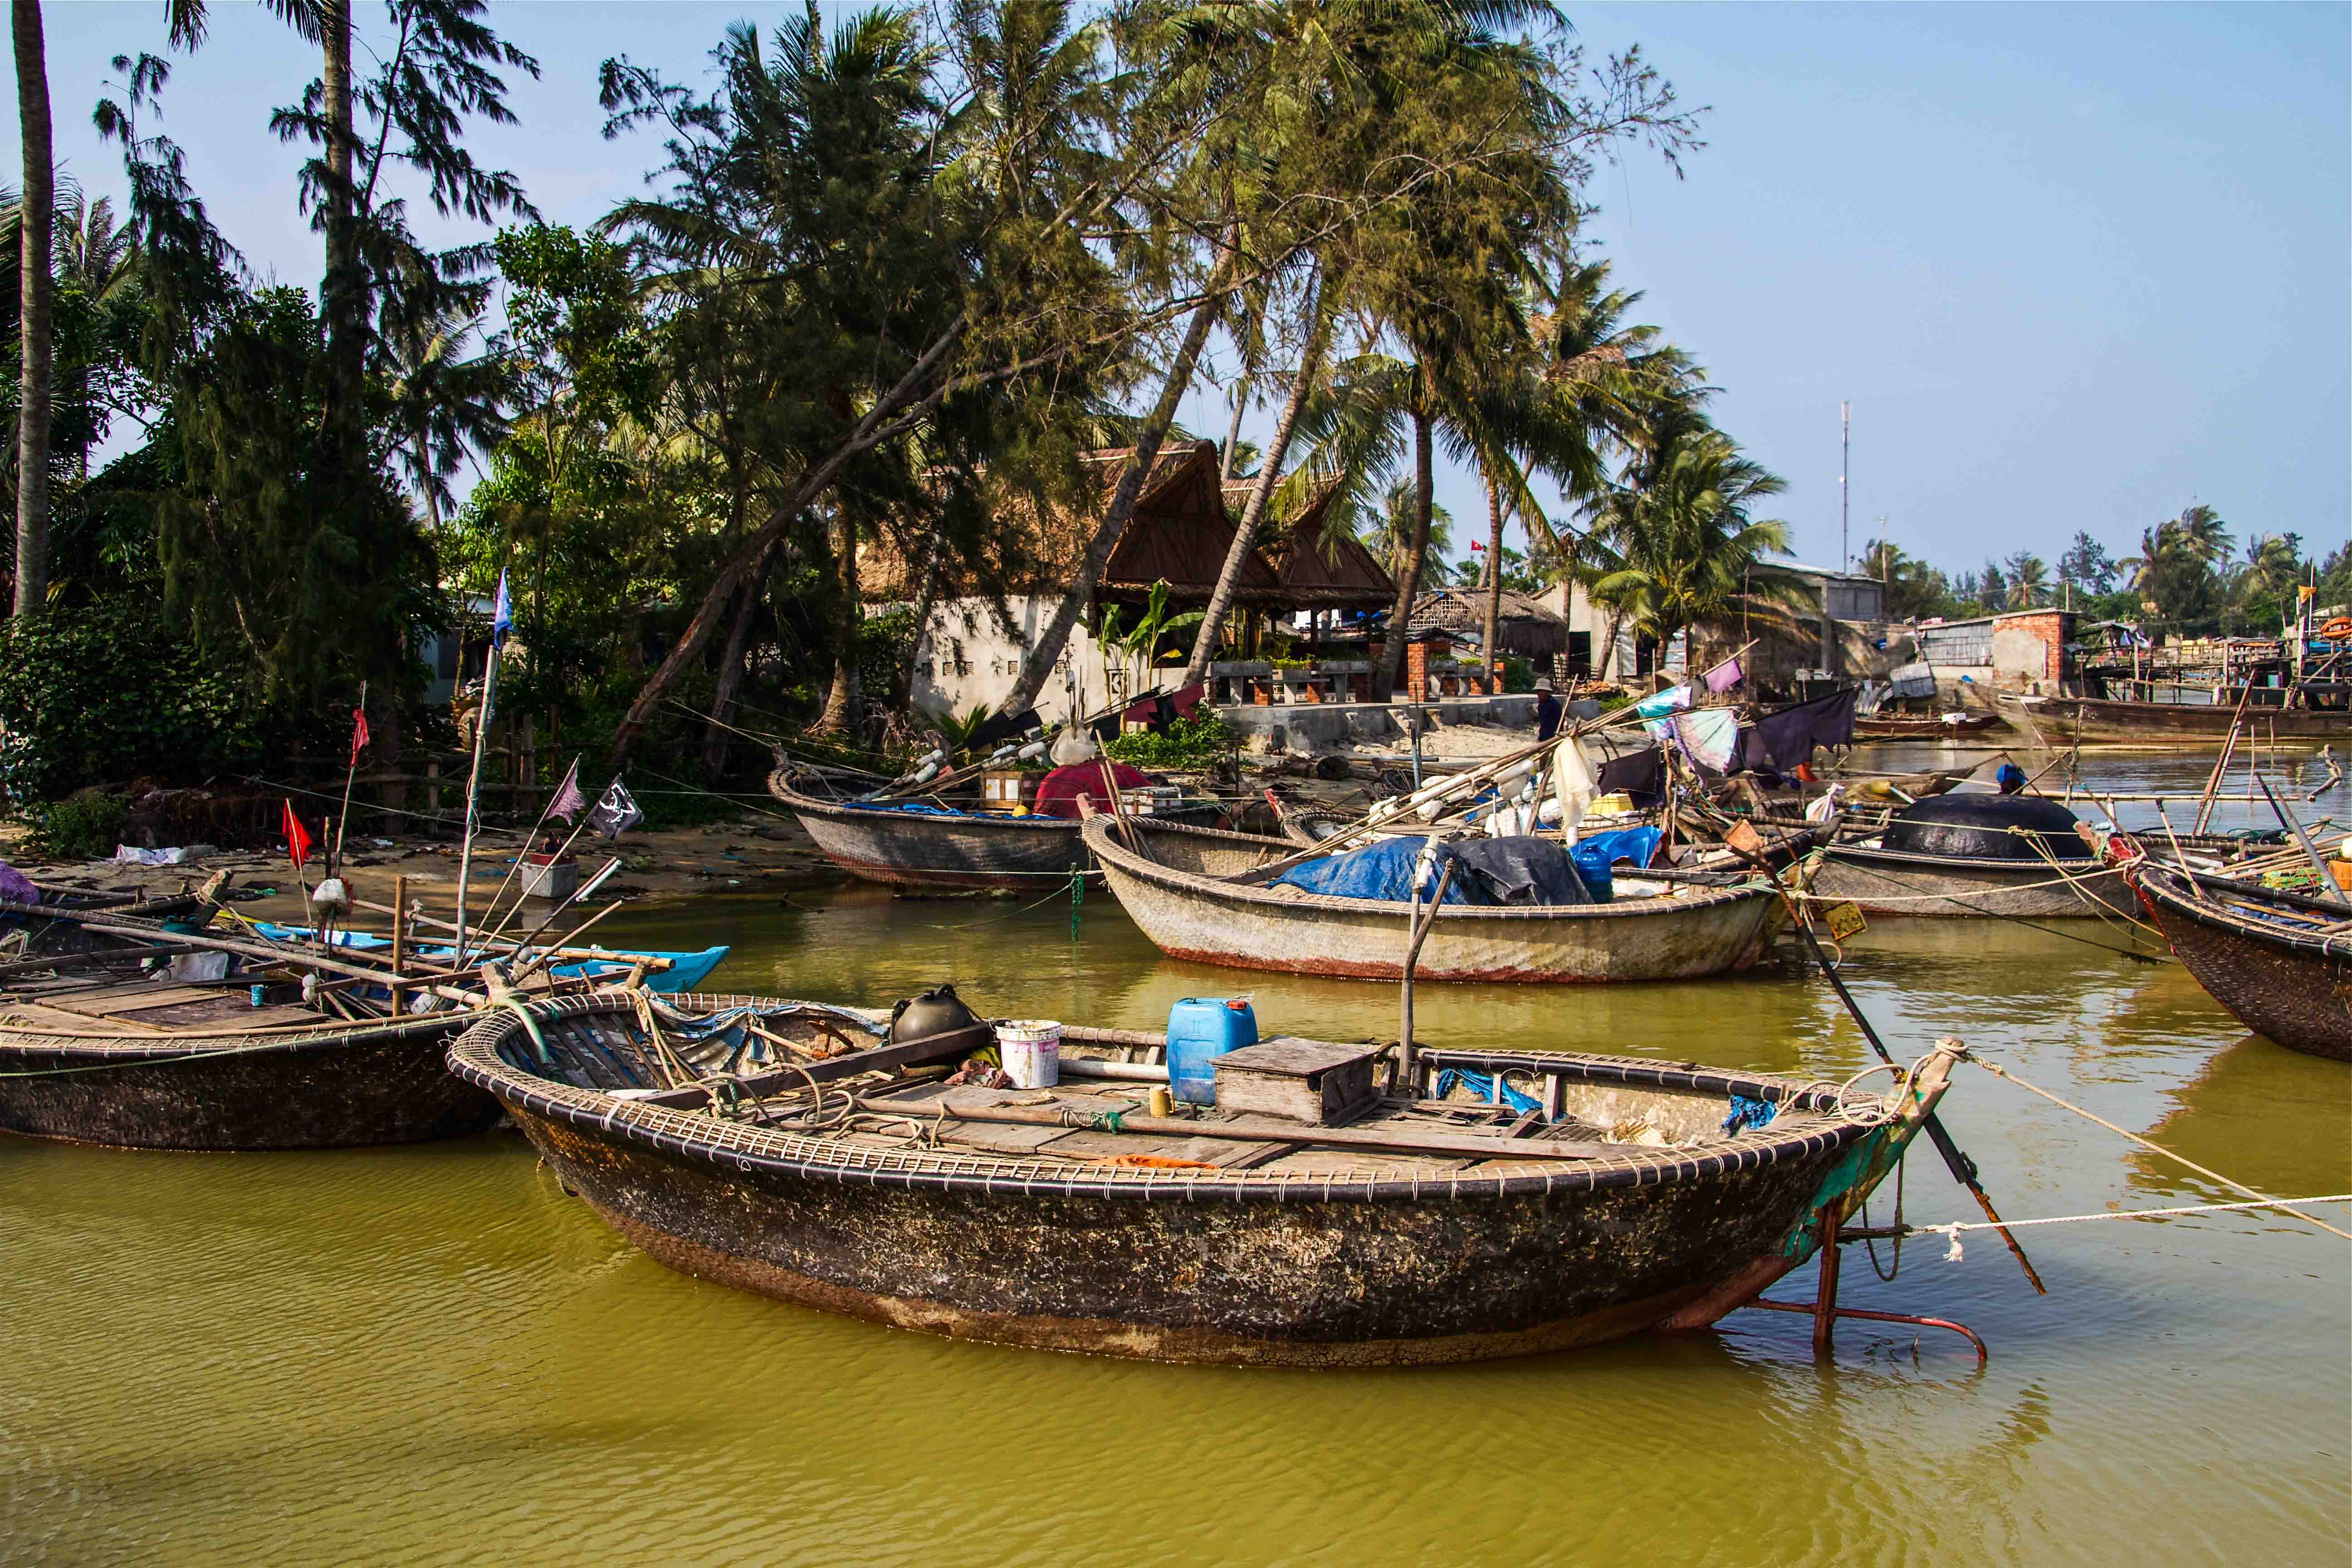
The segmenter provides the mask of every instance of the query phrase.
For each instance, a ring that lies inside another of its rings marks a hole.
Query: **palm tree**
[[[1580,542],[1580,574],[1594,601],[1617,611],[1641,634],[1662,645],[1677,632],[1696,626],[1726,625],[1736,616],[1764,620],[1769,628],[1794,631],[1790,608],[1801,602],[1801,580],[1767,559],[1788,551],[1787,525],[1751,515],[1758,503],[1786,489],[1784,481],[1740,454],[1734,441],[1717,430],[1685,419],[1635,466],[1633,483],[1612,489],[1591,510],[1591,525]]]
[[[1392,484],[1381,500],[1378,511],[1358,521],[1354,536],[1386,564],[1392,577],[1402,577],[1411,548],[1415,526],[1415,489],[1409,480]],[[1440,556],[1451,554],[1451,512],[1442,506],[1433,505],[1427,548]]]
[[[2005,562],[2008,582],[2007,595],[2009,606],[2017,609],[2032,609],[2046,605],[2050,598],[2045,563],[2030,551],[2020,551]]]
[[[2241,591],[2248,595],[2281,595],[2296,585],[2303,573],[2294,538],[2281,534],[2263,534],[2250,542],[2247,552],[2247,564],[2241,580]]]
[[[42,12],[37,0],[13,0],[13,36],[18,89],[24,174],[19,234],[21,375],[16,450],[17,493],[14,616],[20,619],[40,615],[47,604],[49,515],[49,431],[51,410],[54,164]]]
[[[465,357],[479,323],[456,311],[446,309],[428,312],[420,320],[387,321],[382,344],[382,364],[392,426],[401,434],[396,459],[424,504],[428,528],[438,531],[444,510],[453,502],[447,479],[457,471],[467,447],[486,448],[505,437],[509,427],[504,407],[514,391],[515,373],[502,340],[492,340],[478,356]]]

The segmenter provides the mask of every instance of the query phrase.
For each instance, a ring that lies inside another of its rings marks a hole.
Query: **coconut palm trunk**
[[[1401,677],[1408,638],[1408,623],[1425,563],[1433,520],[1433,429],[1429,415],[1416,407],[1412,416],[1415,474],[1413,533],[1402,571],[1399,574],[1397,597],[1392,609],[1373,689],[1375,693],[1393,692]]]
[[[1157,403],[1138,432],[1134,454],[1104,515],[1090,536],[1076,580],[1066,592],[1026,658],[1015,686],[1004,700],[1003,712],[1017,715],[1034,705],[1054,669],[1067,638],[1138,503],[1184,395],[1189,391],[1206,342],[1220,317],[1239,263],[1239,251],[1230,247],[1223,254],[1189,324]]]
[[[324,418],[329,442],[351,483],[364,458],[364,311],[353,199],[354,146],[352,92],[352,24],[350,0],[320,0],[319,19],[322,50],[322,113],[326,121],[324,156],[329,177],[323,196],[326,263],[320,293],[328,353],[328,403]]]
[[[1310,292],[1308,303],[1310,328],[1300,363],[1209,601],[1181,683],[1188,686],[1203,679],[1218,642],[1223,618],[1231,609],[1243,574],[1308,398],[1320,379],[1323,361],[1335,322],[1333,313],[1324,308],[1326,299],[1336,297],[1336,289],[1319,288]]]
[[[13,30],[18,87],[24,174],[20,224],[20,321],[22,353],[17,448],[17,503],[14,614],[18,619],[37,616],[45,609],[50,510],[49,458],[52,374],[51,272],[54,192],[52,138],[42,13],[37,0],[14,0]]]
[[[1499,492],[1491,476],[1485,481],[1490,523],[1488,542],[1482,653],[1491,680],[1500,659],[1497,641],[1500,615],[1501,576],[1501,556],[1504,525],[1504,513]]]

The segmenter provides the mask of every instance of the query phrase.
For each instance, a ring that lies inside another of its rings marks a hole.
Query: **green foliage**
[[[899,688],[904,683],[919,634],[911,607],[900,606],[862,617],[855,631],[855,657],[861,689],[870,696],[898,700]]]
[[[1536,676],[1532,661],[1520,656],[1505,655],[1503,658],[1504,671],[1504,690],[1508,693],[1524,693],[1533,691]]]
[[[129,813],[122,798],[96,789],[86,789],[48,805],[39,813],[37,827],[28,843],[37,853],[55,859],[90,859],[111,857]]]
[[[1148,769],[1172,770],[1197,770],[1209,768],[1230,758],[1241,744],[1240,733],[1204,706],[1188,717],[1180,717],[1169,725],[1164,734],[1146,731],[1120,734],[1105,742],[1103,750],[1114,760]]]
[[[267,706],[256,681],[206,665],[187,644],[163,630],[151,605],[112,603],[0,627],[0,728],[5,731],[5,777],[0,784],[10,807],[21,813],[37,802],[60,800],[92,784],[149,778],[165,784],[192,784],[259,768],[307,742],[318,752],[332,754],[333,740]]]

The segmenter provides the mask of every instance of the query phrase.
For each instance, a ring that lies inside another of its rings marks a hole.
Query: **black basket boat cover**
[[[2045,797],[1957,792],[1919,800],[1897,814],[1880,841],[1886,850],[1964,858],[2039,861],[2046,854],[2061,861],[2091,859],[2093,849],[2075,831],[2077,817],[2064,806]]]

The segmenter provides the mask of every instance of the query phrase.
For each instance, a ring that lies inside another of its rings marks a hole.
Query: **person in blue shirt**
[[[2015,795],[2023,789],[2028,781],[2022,770],[2012,763],[2004,763],[1996,773],[1995,779],[2000,794],[2003,795]]]
[[[1551,740],[1556,735],[1560,723],[1562,713],[1561,706],[1554,695],[1552,682],[1549,678],[1540,678],[1535,682],[1537,731],[1538,742]]]

